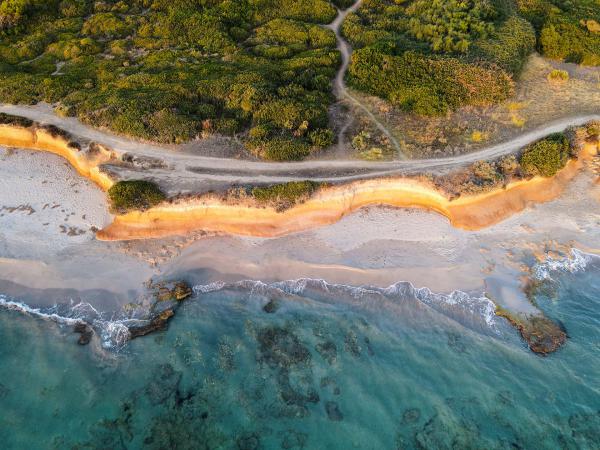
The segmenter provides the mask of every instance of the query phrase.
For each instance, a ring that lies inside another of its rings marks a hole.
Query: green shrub
[[[334,138],[334,134],[332,130],[328,129],[317,129],[309,133],[309,139],[313,145],[320,148],[324,148],[328,147],[333,144]]]
[[[565,166],[569,158],[571,148],[567,137],[561,133],[557,133],[528,146],[523,152],[519,161],[524,173],[528,175],[539,175],[545,177],[550,177],[554,175]]]
[[[109,38],[115,38],[127,35],[129,28],[127,24],[118,16],[112,13],[100,13],[92,16],[86,21],[81,32],[85,35],[99,36]]]
[[[465,63],[455,58],[432,58],[413,52],[405,52],[399,56],[384,54],[372,46],[354,52],[350,69],[350,81],[354,87],[387,99],[407,111],[411,111],[424,115],[438,115],[465,105],[486,106],[500,102],[508,98],[513,92],[512,78],[503,70],[486,67],[482,65]]]
[[[428,42],[434,52],[453,52],[466,53],[474,39],[485,37],[494,30],[492,21],[498,13],[490,0],[415,0],[406,8],[406,13],[409,18],[409,31],[416,39]]]
[[[165,195],[155,183],[142,180],[131,180],[129,181],[120,181],[116,183],[109,189],[108,194],[111,204],[111,209],[118,213],[124,213],[131,210],[144,210],[152,207],[160,203],[166,199]]]
[[[25,118],[4,113],[0,113],[0,124],[5,125],[13,125],[25,128],[29,128],[33,125],[33,121]]]
[[[279,210],[287,209],[305,201],[313,195],[322,185],[318,183],[310,181],[299,181],[273,185],[265,187],[255,187],[251,190],[251,194],[259,203],[267,205],[273,206]]]
[[[475,43],[472,54],[479,58],[496,63],[505,70],[514,74],[520,72],[526,60],[526,57],[534,50],[536,43],[536,38],[535,31],[531,24],[525,19],[516,16],[512,16],[501,25],[496,31],[492,33],[489,39],[481,40]]]
[[[274,161],[295,161],[304,159],[312,152],[309,144],[303,141],[285,137],[275,137],[264,141],[250,143],[251,146],[257,154],[267,160]]]
[[[555,69],[550,72],[547,77],[548,81],[553,82],[565,82],[569,80],[569,74],[567,71],[563,70]]]
[[[600,35],[592,33],[582,27],[578,24],[569,23],[562,21],[554,21],[549,23],[542,29],[540,37],[540,46],[544,55],[554,59],[565,60],[569,62],[586,65],[600,65]]]

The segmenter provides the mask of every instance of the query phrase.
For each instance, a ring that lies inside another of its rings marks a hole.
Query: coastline
[[[116,216],[112,224],[97,233],[97,238],[101,240],[129,240],[159,238],[202,230],[206,231],[256,237],[278,237],[335,223],[348,214],[368,206],[389,206],[399,208],[418,208],[436,212],[447,218],[454,227],[470,231],[486,228],[522,211],[531,203],[543,203],[559,197],[567,184],[575,177],[585,162],[598,153],[599,143],[585,145],[577,159],[572,160],[553,178],[536,177],[511,183],[504,188],[476,195],[465,195],[451,200],[431,184],[413,178],[379,179],[323,188],[314,196],[303,203],[281,212],[272,207],[262,207],[240,204],[232,204],[212,197],[178,201],[168,205],[160,205],[145,211],[135,211]]]
[[[115,183],[109,176],[101,171],[101,165],[118,158],[116,152],[96,143],[85,151],[81,149],[80,145],[70,140],[58,129],[46,128],[34,126],[28,128],[6,124],[0,124],[0,145],[4,146],[49,152],[65,158],[80,175],[94,182],[103,190],[107,190]]]
[[[2,204],[28,203],[37,213],[8,213],[3,220],[11,231],[0,236],[0,244],[5,250],[0,265],[4,277],[2,292],[33,308],[68,308],[67,298],[84,308],[86,303],[111,318],[111,311],[125,311],[132,300],[131,293],[138,290],[150,276],[155,280],[184,279],[194,286],[252,279],[260,283],[270,283],[303,278],[321,279],[352,288],[361,285],[387,287],[402,280],[440,295],[458,291],[477,296],[488,291],[488,280],[503,277],[514,281],[508,296],[503,292],[494,302],[516,314],[535,314],[540,312],[526,300],[517,280],[528,273],[519,267],[528,263],[532,251],[541,256],[549,254],[549,235],[564,245],[564,253],[574,235],[595,225],[590,218],[598,189],[592,171],[586,170],[569,185],[564,195],[541,208],[530,208],[496,225],[470,233],[454,226],[443,216],[420,209],[403,209],[372,206],[350,213],[331,225],[275,238],[259,238],[220,235],[184,242],[180,256],[176,252],[158,268],[149,271],[150,259],[164,248],[178,245],[175,238],[158,240],[112,243],[99,241],[89,232],[79,236],[62,235],[59,243],[52,237],[53,229],[63,223],[84,223],[69,212],[92,212],[81,208],[92,193],[99,201],[95,209],[106,211],[104,194],[55,154],[19,150],[5,153],[3,168],[6,180]],[[587,247],[597,247],[597,232],[579,234]],[[104,226],[110,222],[111,216],[98,215],[88,225]],[[26,230],[31,237],[27,247],[15,245]],[[63,209],[45,209],[44,204],[55,198]],[[584,162],[581,157],[571,168],[576,174]],[[90,286],[89,273],[94,273],[95,287]],[[88,193],[74,194],[86,184]],[[18,285],[4,283],[10,279],[17,280]],[[66,180],[80,180],[80,188],[71,182]],[[50,229],[43,226],[49,221],[54,225]],[[582,219],[572,224],[571,217]],[[59,289],[68,285],[72,290]]]
[[[494,225],[523,210],[531,203],[543,203],[558,197],[587,161],[598,153],[600,142],[587,142],[580,151],[577,159],[572,159],[556,176],[549,178],[535,177],[510,183],[502,188],[475,195],[464,195],[452,200],[432,184],[417,178],[387,178],[358,181],[323,188],[307,201],[284,211],[278,211],[274,208],[240,203],[234,204],[207,194],[198,198],[174,200],[169,204],[162,204],[145,211],[135,211],[115,216],[113,222],[96,234],[97,239],[111,241],[153,239],[186,234],[195,231],[204,231],[258,237],[277,237],[335,223],[345,216],[364,207],[376,205],[400,208],[418,208],[436,212],[447,218],[453,226],[464,230],[475,231]],[[46,151],[63,157],[84,177],[90,179],[106,192],[114,183],[114,179],[102,170],[102,165],[111,162],[118,162],[122,155],[117,151],[96,143],[90,143],[87,150],[82,150],[81,145],[69,139],[67,134],[57,129],[35,126],[27,128],[3,123],[0,127],[0,145]]]

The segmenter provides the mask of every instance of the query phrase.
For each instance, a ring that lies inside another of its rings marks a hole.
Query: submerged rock
[[[1,383],[0,384],[0,399],[1,399],[7,396],[9,392],[9,390],[6,386]]]
[[[334,421],[342,421],[343,419],[343,415],[341,412],[337,403],[333,401],[328,401],[325,405],[326,412],[329,419],[329,420]]]
[[[292,386],[289,372],[285,370],[281,370],[277,377],[278,382],[279,392],[282,401],[288,405],[294,405],[303,408],[305,408],[308,403],[316,404],[320,401],[320,397],[318,393],[314,388],[310,387],[306,388],[306,393],[303,393],[293,387]]]
[[[600,442],[600,411],[588,414],[582,413],[578,413],[570,416],[568,423],[571,430],[571,437],[578,445],[585,446],[586,443],[595,442]]]
[[[88,345],[92,338],[93,334],[93,330],[91,326],[83,322],[78,322],[74,327],[74,332],[80,334],[78,341],[78,345]]]
[[[421,411],[417,408],[412,408],[405,410],[402,417],[402,424],[412,424],[417,423],[420,419],[421,415]]]
[[[289,449],[300,449],[304,448],[306,444],[308,439],[308,434],[304,433],[293,430],[286,430],[285,434],[281,443],[281,448],[288,450]]]
[[[269,366],[283,368],[309,363],[311,358],[309,350],[301,343],[296,335],[284,328],[280,327],[268,327],[259,331],[257,338],[259,343],[260,360],[266,362]]]
[[[262,308],[264,312],[268,314],[272,314],[276,312],[279,308],[279,303],[274,299],[270,299],[268,303],[265,304]]]
[[[237,448],[240,450],[256,450],[260,448],[260,436],[256,433],[245,433],[237,439]]]
[[[337,358],[337,348],[336,344],[332,341],[325,341],[327,342],[317,344],[315,348],[322,358],[330,364],[330,365],[334,364]]]
[[[169,309],[164,311],[152,319],[135,325],[131,325],[128,327],[131,339],[132,339],[147,335],[153,332],[162,330],[166,329],[168,321],[174,316],[174,311],[171,309]]]
[[[174,369],[172,365],[168,364],[161,364],[155,368],[151,380],[144,390],[150,402],[154,405],[162,404],[169,398],[176,395],[182,377],[182,373]]]
[[[346,349],[352,356],[356,357],[360,357],[362,350],[358,342],[358,337],[354,331],[351,331],[346,334],[345,339],[345,345]]]
[[[453,332],[446,332],[448,345],[449,347],[458,353],[461,354],[467,353],[467,349],[466,345],[463,341],[463,337],[459,333]]]

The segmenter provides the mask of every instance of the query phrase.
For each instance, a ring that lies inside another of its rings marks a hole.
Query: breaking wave
[[[254,297],[284,299],[333,305],[346,304],[367,311],[385,312],[392,309],[396,315],[411,314],[421,310],[433,311],[470,329],[487,334],[501,334],[503,319],[495,315],[496,305],[482,293],[471,294],[459,290],[446,294],[433,292],[427,287],[417,288],[408,282],[399,282],[385,288],[370,286],[353,286],[329,283],[322,279],[304,278],[270,283],[249,280],[232,283],[218,282],[193,286],[194,298],[217,292],[235,292],[243,297]],[[89,303],[67,303],[46,308],[36,308],[0,294],[0,308],[14,310],[39,319],[51,321],[63,326],[74,326],[78,324],[86,324],[92,327],[98,336],[102,347],[112,351],[121,351],[131,338],[130,327],[152,317],[134,318],[123,312],[100,312]],[[574,249],[564,258],[549,258],[533,267],[533,277],[538,280],[552,280],[557,273],[575,273],[585,270],[592,263],[600,263],[600,257]]]
[[[586,253],[573,247],[569,255],[561,258],[557,258],[549,257],[544,261],[533,266],[532,271],[534,279],[541,281],[553,281],[553,275],[559,273],[577,273],[586,270],[591,263],[600,263],[600,257],[596,255]]]
[[[72,305],[57,305],[47,308],[34,308],[24,303],[13,300],[4,295],[0,294],[0,308],[16,311],[36,318],[53,322],[63,326],[74,326],[78,324],[84,324],[89,325],[99,334],[103,348],[117,351],[123,348],[129,340],[130,337],[129,328],[126,323],[131,320],[111,320],[103,318],[103,313],[98,312],[90,303],[83,302]]]
[[[479,331],[499,333],[498,325],[501,320],[495,315],[496,305],[484,295],[473,295],[460,291],[455,291],[449,294],[434,293],[429,288],[417,288],[408,282],[399,282],[385,288],[370,286],[351,286],[339,284],[332,284],[322,279],[301,278],[303,279],[269,283],[258,281],[243,281],[235,283],[216,283],[194,286],[194,292],[198,295],[229,290],[246,292],[250,295],[279,298],[292,296],[298,298],[333,304],[341,302],[363,308],[380,310],[387,307],[416,308],[429,308],[465,326]]]

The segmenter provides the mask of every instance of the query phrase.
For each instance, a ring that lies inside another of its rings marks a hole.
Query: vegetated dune
[[[8,124],[0,124],[0,145],[11,147],[16,147],[49,152],[63,157],[76,169],[79,174],[93,181],[104,190],[108,190],[113,184],[113,180],[99,169],[101,165],[116,158],[116,153],[98,144],[92,144],[87,150],[82,150],[79,144],[75,143],[70,140],[58,130],[54,131],[48,128],[31,127],[27,128]]]
[[[423,208],[437,212],[447,217],[454,226],[468,230],[477,230],[497,223],[526,208],[528,204],[548,201],[560,196],[569,181],[573,179],[587,160],[598,153],[599,142],[586,144],[581,151],[578,159],[572,160],[553,178],[536,177],[512,183],[501,189],[478,195],[470,195],[451,200],[429,183],[409,178],[371,180],[325,188],[305,202],[285,211],[278,211],[272,207],[259,207],[254,205],[229,203],[223,200],[211,197],[182,201],[156,207],[146,211],[137,211],[117,216],[112,224],[97,234],[98,238],[104,240],[129,240],[164,237],[199,230],[260,237],[274,237],[335,223],[345,215],[369,205],[385,205],[395,207]]]

